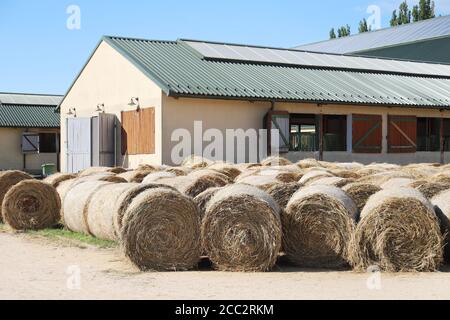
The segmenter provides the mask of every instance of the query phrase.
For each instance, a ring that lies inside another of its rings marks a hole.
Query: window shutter
[[[23,133],[22,136],[22,152],[27,154],[30,153],[39,153],[39,144],[40,140],[39,138],[39,134],[35,133]]]
[[[382,149],[382,115],[368,115],[354,114],[352,117],[352,149],[354,153],[381,153]]]
[[[271,150],[271,130],[278,130],[280,139],[279,144],[279,152],[284,153],[289,152],[290,146],[290,116],[288,112],[284,111],[271,111],[265,116],[266,122],[265,127],[268,131],[268,150]]]
[[[389,116],[388,119],[389,122],[388,127],[388,145],[390,153],[412,153],[416,152],[417,148],[417,118],[414,116]]]

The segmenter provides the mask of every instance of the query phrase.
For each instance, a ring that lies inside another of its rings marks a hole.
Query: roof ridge
[[[49,94],[33,93],[15,92],[0,92],[0,95],[4,94],[5,95],[23,95],[40,96],[47,96],[58,97],[62,97],[65,95],[57,94]]]
[[[293,48],[298,48],[304,46],[317,45],[323,43],[327,43],[338,42],[342,40],[343,39],[349,39],[357,37],[365,37],[369,34],[373,34],[388,30],[396,30],[409,27],[416,26],[419,24],[430,23],[437,20],[441,19],[446,18],[450,19],[450,14],[446,15],[437,17],[430,19],[423,20],[400,25],[381,28],[367,32],[352,34],[348,36],[339,38],[324,40],[298,45]]]

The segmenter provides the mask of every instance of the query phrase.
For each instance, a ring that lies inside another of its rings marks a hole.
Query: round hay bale
[[[230,180],[233,180],[243,172],[237,167],[237,166],[225,163],[215,163],[211,165],[208,168],[216,171],[227,176]]]
[[[198,178],[202,177],[206,177],[214,181],[218,184],[227,184],[232,182],[232,180],[227,176],[215,170],[207,169],[199,169],[201,170],[194,171],[188,174],[189,177]]]
[[[66,194],[64,199],[62,212],[64,223],[67,229],[72,231],[89,235],[90,233],[89,227],[87,221],[87,209],[94,193],[104,186],[112,184],[104,181],[84,181],[86,182],[79,183],[72,187],[70,189]]]
[[[367,183],[359,183],[355,182],[357,183],[352,183],[347,185],[342,188],[344,192],[346,192],[349,197],[354,201],[357,207],[359,212],[361,212],[370,197],[382,189],[378,186]]]
[[[356,172],[351,170],[343,169],[335,169],[330,171],[330,173],[337,177],[348,179],[360,179],[362,176]]]
[[[164,188],[153,188],[145,191],[136,196],[126,211],[123,221],[121,240],[125,254],[140,270],[188,270],[197,266],[201,254],[200,245],[200,219],[197,207],[192,200],[178,192]]]
[[[287,205],[287,204],[291,198],[302,186],[300,183],[295,182],[293,183],[278,183],[269,188],[268,188],[266,192],[275,200],[280,207],[280,208],[285,209]]]
[[[133,171],[128,171],[117,175],[117,177],[125,179],[126,182],[133,183],[141,183],[145,177],[155,171],[153,170],[131,170]]]
[[[114,220],[117,214],[116,208],[118,207],[117,203],[123,193],[140,185],[130,183],[122,184],[107,184],[95,190],[91,196],[90,200],[87,204],[86,213],[87,228],[92,235],[100,239],[116,241],[118,237],[114,227]]]
[[[170,172],[155,172],[148,175],[143,179],[142,183],[145,184],[154,183],[160,179],[165,178],[172,178],[177,176],[174,173]]]
[[[52,227],[57,224],[60,218],[60,214],[61,204],[59,196],[54,187],[49,184],[34,180],[23,180],[11,188],[5,195],[2,206],[2,212],[4,221],[14,230],[39,230]]]
[[[75,179],[76,177],[76,175],[74,174],[56,173],[44,179],[43,182],[50,184],[54,187],[57,188],[59,184],[67,180]]]
[[[239,164],[235,164],[236,168],[237,168],[242,171],[245,171],[250,169],[259,168],[263,166],[259,163],[241,163]]]
[[[364,168],[364,165],[360,163],[356,162],[347,163],[339,162],[334,164],[336,165],[335,166],[340,169],[334,169],[336,170],[353,171],[358,170]]]
[[[302,169],[318,167],[321,167],[321,164],[315,159],[304,159],[297,162],[296,165]]]
[[[122,232],[123,222],[123,218],[128,208],[133,200],[141,193],[147,190],[159,188],[163,188],[179,192],[174,188],[166,185],[158,184],[131,184],[129,189],[127,189],[117,197],[117,199],[114,204],[113,215],[113,221],[115,234],[120,237]]]
[[[365,271],[371,266],[376,265],[383,270],[389,272],[401,272],[434,271],[438,269],[443,259],[443,238],[440,232],[438,221],[431,204],[420,192],[411,188],[400,188],[383,190],[371,196],[361,213],[361,218],[351,242],[350,259],[352,266],[359,271]]]
[[[292,162],[285,158],[280,156],[271,156],[261,161],[261,165],[264,166],[280,166],[291,165],[292,163]]]
[[[191,169],[195,169],[204,168],[211,164],[213,162],[212,161],[206,158],[200,156],[192,155],[184,159],[181,165],[182,167],[186,167]]]
[[[320,178],[311,182],[311,183],[307,184],[311,186],[318,185],[325,185],[334,186],[340,188],[344,187],[346,185],[354,182],[356,180],[352,179],[348,179],[337,177],[323,177],[325,178]]]
[[[208,203],[201,229],[202,239],[202,245],[216,269],[230,271],[266,271],[272,268],[276,262],[281,246],[281,240],[282,234],[280,216],[281,209],[269,195],[257,188],[241,184],[236,184],[224,188],[217,192]]]
[[[172,173],[176,176],[185,176],[189,174],[192,170],[188,168],[182,167],[169,167],[171,168],[167,168],[163,171],[166,172]]]
[[[193,199],[199,210],[200,215],[202,220],[205,215],[207,205],[211,199],[218,191],[222,189],[221,187],[217,187],[215,188],[210,188],[204,191],[198,195]]]
[[[149,171],[153,172],[158,171],[161,169],[160,166],[147,164],[139,164],[137,168],[136,167],[136,171]]]
[[[304,174],[300,180],[299,181],[301,184],[306,185],[307,185],[319,179],[327,177],[332,177],[334,176],[330,173],[326,171],[318,170],[313,170]]]
[[[281,182],[276,179],[276,176],[262,175],[252,175],[254,176],[249,176],[238,180],[237,183],[256,187],[264,191]]]
[[[384,171],[382,172],[377,173],[370,175],[364,176],[361,178],[357,180],[357,182],[374,184],[380,186],[384,183],[391,179],[396,178],[403,178],[412,179],[413,181],[413,177],[409,174],[405,172],[399,171]]]
[[[126,169],[119,167],[112,167],[114,168],[108,167],[91,167],[81,171],[78,175],[79,177],[83,177],[88,176],[94,174],[104,173],[108,173],[119,174],[127,171]]]
[[[70,189],[73,184],[76,180],[77,179],[69,179],[71,180],[67,180],[60,182],[56,188],[56,189],[60,197],[62,206],[63,208],[64,199],[67,193]]]
[[[99,181],[115,183],[125,183],[128,181],[123,178],[113,173],[108,172],[104,172],[102,173],[98,173],[85,176],[79,177],[76,178],[76,182],[79,183],[89,181]]]
[[[302,177],[304,175],[300,172],[282,172],[278,174],[277,173],[276,178],[277,180],[284,183],[291,183],[299,181]]]
[[[204,175],[199,177],[189,176],[182,176],[171,178],[165,178],[157,180],[157,183],[166,185],[171,186],[175,188],[182,193],[192,198],[196,197],[198,195],[204,191],[210,188],[217,187],[221,187],[226,186],[227,182],[208,176]]]
[[[348,265],[348,244],[355,227],[355,222],[357,215],[357,209],[353,200],[337,187],[320,185],[302,188],[292,196],[282,217],[283,229],[283,247],[288,259],[294,263],[303,267],[336,268]]]
[[[450,189],[450,185],[448,184],[436,182],[429,182],[425,180],[418,180],[411,184],[410,187],[414,188],[422,193],[427,199],[431,199],[438,194],[442,192]]]
[[[380,186],[383,189],[402,188],[407,187],[416,180],[408,178],[392,178],[382,183]]]
[[[436,195],[432,198],[431,202],[435,209],[435,211],[438,217],[441,229],[441,232],[444,236],[444,257],[446,264],[450,263],[450,200],[449,202],[450,196],[450,189],[445,191],[441,192]]]
[[[442,172],[429,178],[429,181],[432,182],[448,184],[450,184],[450,174],[446,172]]]
[[[2,209],[1,209],[4,197],[9,190],[11,188],[18,183],[24,180],[33,179],[33,177],[28,174],[21,171],[11,170],[7,171],[4,171],[0,172],[0,222],[2,222]]]

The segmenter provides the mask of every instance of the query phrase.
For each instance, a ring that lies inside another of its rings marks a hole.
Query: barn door
[[[352,117],[352,151],[355,153],[381,153],[382,149],[382,115],[366,115],[354,114]]]
[[[270,151],[272,148],[271,142],[272,140],[271,134],[271,130],[279,130],[279,153],[285,153],[289,152],[290,148],[290,116],[288,112],[282,111],[270,111],[265,118],[265,127],[268,131],[268,150]]]
[[[113,167],[115,164],[115,125],[116,121],[115,115],[111,114],[106,114],[102,113],[92,119],[92,166],[100,166]]]
[[[417,118],[414,116],[388,116],[388,145],[390,153],[411,153],[416,152],[417,148]]]
[[[91,118],[69,118],[67,121],[67,164],[66,169],[68,173],[76,173],[91,166]]]

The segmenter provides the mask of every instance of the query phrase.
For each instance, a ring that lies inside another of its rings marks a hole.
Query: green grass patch
[[[36,231],[28,231],[25,233],[34,236],[38,236],[46,238],[50,240],[56,240],[73,244],[80,245],[89,245],[101,248],[113,248],[118,246],[117,242],[112,241],[99,239],[92,236],[82,234],[73,232],[68,230],[59,228],[60,229],[48,229]],[[4,224],[0,224],[0,232],[7,232],[8,228]]]

